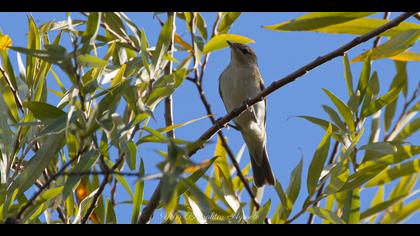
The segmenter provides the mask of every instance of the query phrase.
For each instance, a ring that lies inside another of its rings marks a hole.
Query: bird
[[[239,107],[255,96],[264,89],[264,82],[260,73],[257,61],[257,57],[252,48],[244,44],[226,41],[230,48],[231,54],[230,63],[221,74],[219,78],[219,93],[221,98],[228,113]],[[268,185],[276,185],[276,179],[271,168],[266,147],[266,119],[267,109],[266,98],[250,107],[244,112],[233,120],[235,127],[239,130],[247,146],[250,157],[253,174],[254,185],[259,188]]]

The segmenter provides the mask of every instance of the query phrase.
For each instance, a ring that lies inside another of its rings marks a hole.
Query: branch
[[[21,208],[16,217],[17,221],[20,221],[24,213],[34,204],[37,199],[45,189],[47,189],[52,182],[57,178],[62,175],[65,171],[73,162],[77,160],[82,153],[86,151],[86,148],[82,150],[74,157],[61,167],[61,168],[58,172],[48,179],[44,185],[40,186],[38,191],[35,193],[33,195],[22,208]]]
[[[386,31],[398,25],[409,17],[413,16],[417,12],[408,12],[402,14],[391,21],[371,31],[356,38],[339,48],[329,53],[319,57],[313,61],[279,80],[274,82],[252,99],[244,101],[243,105],[235,109],[223,117],[219,119],[219,122],[212,126],[198,138],[198,142],[204,142],[208,140],[229,122],[238,116],[249,107],[262,100],[269,95],[280,88],[294,81],[307,73],[313,69],[337,57],[345,55],[344,53],[358,45],[369,40]],[[204,147],[196,147],[190,151],[189,155],[191,156],[195,154],[198,150]]]
[[[115,171],[124,160],[125,159],[125,155],[123,153],[117,161],[112,167],[110,171],[110,172],[106,173],[102,181],[100,186],[95,194],[94,194],[92,202],[83,218],[82,217],[81,224],[86,224],[91,215],[96,207],[98,200],[105,188],[108,183],[108,180],[111,175],[111,171],[112,172]]]
[[[311,70],[337,57],[344,55],[345,52],[362,43],[375,37],[391,28],[395,27],[408,18],[417,13],[415,12],[408,12],[403,14],[391,21],[383,25],[372,31],[358,37],[341,47],[323,56],[319,57],[310,63],[306,65],[277,81],[272,83],[271,85],[262,91],[255,97],[249,100],[244,101],[243,105],[235,109],[220,119],[211,127],[198,138],[197,143],[208,141],[213,135],[219,132],[219,130],[228,124],[232,120],[238,116],[248,108],[258,102],[278,89],[294,81],[298,78],[306,74]],[[143,211],[139,220],[139,224],[144,224],[149,221],[154,211],[159,206],[160,192],[160,183],[155,190],[148,204]],[[194,155],[198,150],[204,148],[202,147],[197,147],[191,150],[188,154],[190,156]],[[197,69],[196,68],[196,63],[194,63],[195,78],[199,78]],[[194,34],[192,34],[192,39],[194,43]],[[241,171],[237,172],[241,174]]]
[[[13,95],[17,106],[19,110],[23,113],[24,113],[23,106],[23,104],[19,96],[17,91],[14,87],[5,71],[0,64],[0,72],[8,85],[9,86],[11,91]]]
[[[165,99],[164,104],[165,102],[165,111],[164,115],[165,119],[165,123],[167,127],[173,125],[173,104],[172,95],[171,95],[166,98]],[[176,12],[171,12],[167,14],[168,16],[168,21],[172,19],[172,26],[171,39],[170,44],[168,48],[168,52],[170,53],[171,57],[173,57],[174,37],[175,37],[176,27],[175,21],[176,19]],[[173,64],[170,60],[165,68],[165,74],[168,75],[172,74],[172,68]],[[167,136],[170,138],[175,138],[175,135],[174,130],[171,130],[167,132]]]

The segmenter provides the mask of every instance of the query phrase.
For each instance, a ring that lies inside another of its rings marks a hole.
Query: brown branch
[[[23,104],[20,98],[16,89],[11,82],[7,74],[4,69],[3,69],[0,64],[0,72],[8,85],[13,95],[17,106],[19,110],[23,113],[24,113],[23,106]]]
[[[40,186],[38,191],[32,195],[32,196],[27,202],[19,211],[16,217],[17,220],[20,221],[23,215],[35,202],[37,198],[41,195],[44,190],[46,190],[53,181],[64,173],[67,168],[68,167],[75,161],[79,158],[80,155],[86,151],[86,148],[82,150],[74,157],[62,166],[60,170],[55,174],[48,179],[44,185]]]
[[[413,16],[417,12],[408,12],[402,14],[391,21],[373,30],[354,39],[348,43],[333,51],[318,58],[295,71],[279,80],[274,82],[252,99],[245,101],[243,105],[235,109],[223,117],[218,120],[220,121],[211,127],[198,138],[197,142],[204,142],[208,140],[229,122],[238,116],[249,107],[262,100],[269,95],[280,88],[292,82],[306,74],[313,69],[337,57],[345,55],[344,53],[358,45],[369,40],[386,31],[398,25],[409,17]],[[198,150],[204,147],[196,147],[190,151],[189,156],[194,155]]]
[[[311,70],[337,57],[344,55],[345,52],[364,42],[373,38],[391,28],[395,27],[408,18],[417,13],[415,12],[408,12],[403,14],[391,21],[365,34],[358,37],[341,47],[323,56],[319,57],[313,61],[279,80],[274,82],[268,87],[262,91],[255,97],[249,100],[245,101],[243,105],[235,109],[220,119],[197,139],[197,143],[205,142],[208,140],[222,128],[226,125],[233,119],[238,116],[248,108],[258,102],[278,89],[294,81],[307,73]],[[140,224],[145,224],[149,221],[154,211],[159,205],[160,193],[160,183],[155,190],[148,204],[143,211],[139,221]],[[195,154],[198,150],[203,148],[202,146],[192,149],[188,154],[190,157]],[[195,78],[198,78],[198,74],[196,68],[196,63],[194,63]],[[192,39],[194,43],[194,36],[192,32]]]
[[[91,203],[86,213],[82,219],[81,222],[81,224],[86,224],[91,215],[96,207],[100,196],[101,196],[105,188],[108,183],[108,180],[111,175],[111,172],[115,171],[122,163],[124,161],[125,157],[124,153],[123,155],[120,156],[120,157],[112,167],[110,172],[106,173],[97,191],[94,195]]]
[[[172,95],[171,95],[166,98],[164,102],[165,106],[165,111],[164,115],[165,119],[165,123],[167,127],[173,125],[173,102]],[[170,44],[168,48],[168,52],[170,53],[171,57],[173,57],[174,39],[176,30],[176,26],[175,22],[176,18],[176,14],[175,12],[171,12],[167,14],[168,16],[168,21],[172,19],[172,26],[171,39]],[[168,75],[172,74],[172,68],[173,64],[172,61],[169,61],[165,68],[165,74]],[[175,138],[175,134],[174,130],[171,130],[167,132],[167,136],[170,138]]]
[[[373,43],[373,47],[371,48],[375,48],[379,45],[381,38],[381,36],[377,36],[374,41]],[[383,19],[385,20],[389,19],[390,15],[390,12],[384,12],[384,14]]]
[[[335,162],[336,157],[338,152],[339,144],[340,144],[337,140],[334,145],[333,150],[329,159],[328,164],[329,165],[330,165]],[[315,199],[319,199],[321,197],[324,190],[325,185],[325,181],[320,187],[317,192]],[[311,212],[308,218],[307,224],[313,224],[314,216]],[[314,205],[314,206],[318,206],[319,204],[319,202],[316,202]]]

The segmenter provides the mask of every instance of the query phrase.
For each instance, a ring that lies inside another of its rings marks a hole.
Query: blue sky
[[[327,119],[327,115],[322,110],[322,104],[332,105],[321,89],[325,88],[347,101],[347,92],[343,74],[342,58],[337,58],[315,69],[295,82],[277,91],[268,97],[267,130],[267,147],[273,171],[285,189],[289,183],[289,176],[303,154],[304,164],[304,172],[302,189],[295,210],[299,209],[306,196],[306,173],[315,149],[324,134],[323,130],[308,122],[297,118],[287,119],[299,115],[309,115]],[[255,40],[255,44],[251,44],[258,56],[259,67],[266,85],[279,79],[312,60],[341,46],[356,37],[352,35],[330,35],[318,33],[296,32],[276,32],[262,28],[263,25],[270,25],[292,19],[304,13],[243,13],[235,23],[230,32],[236,34],[243,35]],[[226,113],[218,92],[218,77],[229,62],[230,56],[228,48],[214,52],[211,56],[204,77],[204,87],[206,95],[212,106],[213,112],[219,117]],[[174,123],[180,123],[202,116],[206,114],[193,84],[187,81],[174,93]],[[0,13],[0,27],[3,33],[8,34],[12,38],[14,46],[26,46],[27,19],[25,13]],[[152,46],[156,41],[161,28],[158,21],[153,18],[153,13],[126,13],[139,27],[144,29]],[[381,94],[385,93],[395,73],[394,63],[389,60],[373,61],[373,70],[377,70],[381,84]],[[207,118],[176,131],[177,137],[187,140],[196,140],[211,124]],[[154,153],[154,149],[159,148],[164,150],[165,146],[153,145],[140,146],[138,155],[144,159],[147,173],[154,173],[158,170],[153,166],[163,159]],[[243,140],[237,131],[231,129],[224,131],[234,152],[237,153],[243,144]],[[65,13],[60,13],[32,13],[38,25],[52,19],[65,20]],[[420,74],[419,62],[409,62],[408,69],[411,92],[418,79],[414,77]],[[116,208],[119,223],[129,223],[131,215],[131,206],[121,205]],[[214,143],[210,145],[196,154],[193,160],[200,161],[213,157]],[[349,52],[349,58],[353,58],[372,46],[372,40],[357,47]],[[159,117],[158,121],[151,121],[151,127],[164,127],[162,106],[158,106],[154,115]],[[273,188],[266,188],[263,203],[270,198],[275,206],[280,202]],[[362,192],[362,210],[369,206],[373,191],[368,189]],[[215,19],[215,13],[203,13],[210,29]],[[177,20],[177,31],[180,35],[187,34],[183,21]],[[146,200],[150,195],[157,182],[146,182]],[[357,79],[361,69],[361,63],[352,64],[353,77]],[[127,200],[128,196],[120,186],[117,200]],[[416,213],[407,223],[420,222],[420,214]],[[244,167],[250,160],[246,152],[240,164]],[[54,95],[49,95],[49,102],[56,105],[58,101]],[[410,139],[414,143],[419,143],[420,134],[416,134]],[[295,222],[304,223],[308,219],[306,214]],[[10,51],[11,56],[17,71],[15,52]],[[411,50],[420,52],[420,45],[418,44]],[[241,197],[248,200],[247,194],[243,193]],[[53,78],[49,77],[48,82],[54,83]],[[399,14],[392,13],[391,18]],[[382,17],[381,13],[373,17]],[[73,19],[81,18],[78,14]],[[387,193],[393,188],[386,188]],[[364,136],[368,136],[369,132],[365,132]],[[135,183],[130,178],[129,183]],[[370,127],[369,122],[365,127]]]

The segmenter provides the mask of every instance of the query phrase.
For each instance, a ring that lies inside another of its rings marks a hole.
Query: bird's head
[[[255,53],[252,49],[252,48],[244,44],[239,43],[235,43],[228,41],[226,41],[231,49],[231,63],[235,64],[246,65],[250,65],[257,64],[257,58]]]

